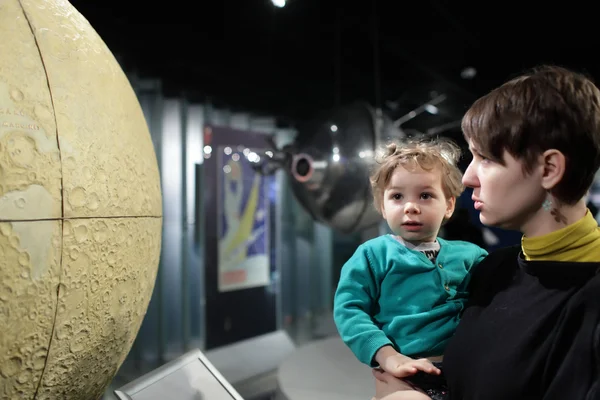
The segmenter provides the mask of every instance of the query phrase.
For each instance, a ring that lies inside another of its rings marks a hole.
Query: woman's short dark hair
[[[523,162],[525,173],[530,173],[538,156],[548,149],[557,149],[566,157],[566,169],[562,180],[551,192],[560,201],[571,205],[582,199],[592,185],[596,171],[600,168],[600,92],[591,79],[582,74],[558,66],[542,66],[509,81],[477,100],[464,115],[462,122],[462,128],[465,138],[473,143],[483,155],[493,160],[504,164],[503,156],[505,151]]]

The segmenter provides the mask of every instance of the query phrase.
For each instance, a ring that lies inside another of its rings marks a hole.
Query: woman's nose
[[[466,169],[462,179],[462,182],[464,186],[472,188],[479,186],[479,182],[476,174],[474,165],[472,161]]]

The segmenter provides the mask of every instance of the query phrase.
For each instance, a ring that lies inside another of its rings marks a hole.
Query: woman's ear
[[[548,149],[540,157],[540,167],[543,169],[541,179],[543,188],[547,190],[553,189],[562,179],[564,175],[566,166],[566,159],[563,153],[555,149]]]

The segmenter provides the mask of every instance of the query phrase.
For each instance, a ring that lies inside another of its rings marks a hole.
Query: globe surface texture
[[[0,399],[99,399],[129,352],[147,309],[154,285],[161,247],[162,205],[158,167],[152,141],[138,100],[126,76],[108,48],[83,16],[65,0],[1,0],[0,8]]]

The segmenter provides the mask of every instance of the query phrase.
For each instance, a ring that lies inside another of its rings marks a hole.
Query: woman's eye
[[[482,161],[490,161],[488,160],[490,159],[485,156],[479,153],[475,153],[476,157],[480,159]]]

